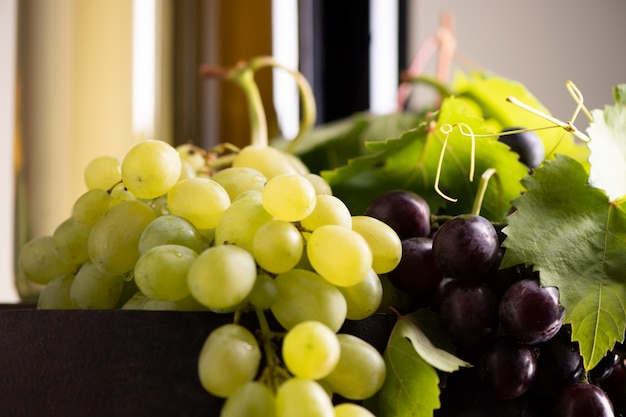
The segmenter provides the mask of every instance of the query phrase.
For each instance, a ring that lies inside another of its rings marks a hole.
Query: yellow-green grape
[[[257,381],[253,381],[244,384],[235,390],[225,401],[220,412],[220,417],[272,417],[276,415],[276,407],[274,395],[267,385]]]
[[[188,220],[198,229],[213,229],[231,202],[228,194],[221,185],[211,179],[205,178],[197,177],[179,181],[169,191],[167,197],[167,202],[170,213],[184,218]]]
[[[333,224],[350,229],[352,228],[352,217],[348,208],[344,202],[338,198],[332,195],[318,194],[316,198],[316,202],[314,210],[306,217],[301,220],[301,225],[308,231],[312,231],[323,225]]]
[[[280,220],[272,220],[260,226],[257,230],[253,240],[252,251],[253,255],[259,266],[269,272],[277,274],[289,271],[297,265],[302,255],[303,249],[303,240],[302,235],[294,224]]]
[[[58,276],[70,272],[74,272],[78,269],[77,265],[68,263],[60,259],[56,254],[53,236],[47,235],[31,239],[23,245],[19,252],[18,259],[18,267],[20,271],[26,278],[34,283],[45,285]]]
[[[282,356],[288,370],[296,377],[307,379],[319,379],[328,375],[338,363],[340,354],[340,347],[336,333],[323,323],[316,321],[304,321],[296,325],[287,332],[283,340],[282,349]]]
[[[141,235],[146,226],[156,217],[152,209],[138,200],[129,200],[112,207],[93,227],[88,240],[88,251],[91,262],[103,271],[113,274],[125,274],[133,270],[136,262],[139,257],[138,244]]]
[[[259,191],[252,191],[244,194],[230,205],[225,211],[215,228],[215,245],[228,244],[234,244],[252,252],[254,236],[259,227],[274,218],[264,209]]]
[[[383,287],[379,276],[371,269],[364,279],[358,283],[352,286],[338,288],[344,296],[347,304],[347,311],[346,318],[352,320],[361,320],[370,316],[376,312],[380,306],[383,298]]]
[[[335,417],[376,417],[373,413],[366,408],[358,404],[350,402],[343,402],[345,403],[338,404],[334,406]]]
[[[105,189],[95,188],[89,190],[81,195],[74,203],[72,210],[72,216],[79,222],[89,225],[95,224],[108,210],[111,203],[111,199],[110,195]]]
[[[137,200],[137,197],[132,194],[129,190],[122,186],[114,187],[110,192],[110,201],[109,208],[114,206],[120,203],[120,202],[132,200]]]
[[[45,285],[40,292],[37,302],[37,309],[76,309],[70,297],[70,289],[74,279],[74,273],[67,272],[58,276]]]
[[[396,232],[388,225],[380,220],[373,217],[362,215],[352,217],[352,229],[358,233],[365,239],[369,246],[373,255],[372,266],[376,273],[381,274],[389,272],[395,268],[400,261],[402,254],[402,244],[400,239]]]
[[[58,258],[67,263],[76,265],[81,264],[89,259],[87,247],[88,241],[92,226],[79,222],[73,216],[68,218],[56,227],[53,233],[54,249]]]
[[[320,321],[336,332],[340,329],[345,320],[347,308],[345,299],[338,289],[315,273],[311,271],[299,269],[293,269],[276,277],[275,281],[278,291],[278,297],[271,307],[271,311],[279,323],[287,330],[304,321],[311,320]]]
[[[265,310],[270,308],[276,300],[278,296],[278,290],[274,278],[265,272],[262,272],[258,274],[253,287],[249,295],[248,301],[249,301],[251,305],[258,309]]]
[[[379,351],[367,342],[357,336],[341,333],[337,335],[341,349],[339,362],[334,369],[324,380],[330,387],[332,391],[350,400],[362,400],[372,397],[382,386],[386,376],[386,368],[384,360]]]
[[[206,164],[206,158],[207,152],[203,149],[191,143],[187,143],[176,146],[176,149],[180,157],[182,162],[187,164],[191,167],[194,172],[201,172],[205,168]]]
[[[290,378],[279,386],[276,395],[276,417],[334,417],[334,411],[331,399],[322,386],[314,380],[298,378]]]
[[[317,273],[334,285],[341,286],[352,286],[362,281],[372,267],[372,253],[369,246],[363,237],[351,229],[335,225],[324,225],[315,229],[308,239],[307,254],[310,262]]]
[[[229,323],[218,327],[211,332],[202,346],[198,361],[198,373],[200,381],[205,390],[215,396],[223,398],[229,397],[240,387],[253,380],[259,368],[261,357],[261,352],[257,341],[252,332],[239,324]]]
[[[166,142],[158,140],[150,140],[140,143],[131,148],[122,161],[121,169],[122,179],[126,188],[139,198],[146,199],[151,199],[167,193],[174,184],[178,181],[181,174],[182,164],[180,157],[176,149]]]
[[[195,251],[185,246],[170,244],[166,244],[151,248],[140,256],[134,268],[134,278],[138,288],[147,296],[152,299],[166,301],[175,301],[190,295],[187,279],[189,268],[198,256]]]
[[[111,156],[100,156],[91,160],[84,169],[84,180],[85,184],[89,190],[98,188],[106,190],[109,189],[122,180],[121,169],[121,163],[118,158]]]
[[[191,164],[185,161],[182,161],[181,169],[181,173],[179,177],[179,181],[185,179],[189,178],[193,178],[197,176],[196,172],[193,168]]]
[[[140,291],[138,291],[119,307],[123,310],[165,311],[208,311],[208,309],[200,304],[190,295],[179,300],[171,301],[154,300],[148,297]]]
[[[124,283],[124,278],[120,275],[107,273],[102,271],[90,262],[86,262],[81,267],[74,278],[70,290],[70,296],[73,304],[80,309],[113,309],[116,305],[121,295]]]
[[[156,218],[146,226],[141,235],[138,244],[138,250],[140,255],[154,247],[166,244],[173,244],[185,246],[200,254],[205,247],[204,241],[198,230],[194,227],[192,223],[182,217],[171,215],[163,215]]]
[[[256,277],[256,264],[251,254],[243,248],[233,245],[221,245],[211,247],[202,252],[191,265],[188,275],[188,284],[191,294],[203,305],[210,309],[220,311],[238,307],[249,295],[254,285]]]
[[[265,185],[267,181],[266,177],[259,171],[255,169],[247,167],[229,167],[215,173],[210,178],[217,182],[229,193],[229,195],[232,202],[245,192],[254,190],[261,191]]]
[[[311,182],[315,189],[317,195],[332,195],[333,193],[331,187],[319,174],[312,173],[308,173],[303,175],[307,180]]]
[[[255,169],[263,174],[268,180],[278,175],[289,173],[297,174],[301,171],[293,165],[294,164],[287,154],[275,148],[267,146],[263,146],[249,145],[240,150],[234,159],[232,165],[234,167],[246,167]]]
[[[262,198],[263,204],[268,212],[278,219],[291,222],[299,221],[306,217],[314,210],[316,201],[316,194],[313,185],[301,175],[297,174],[284,174],[272,178],[267,183],[262,192]]]

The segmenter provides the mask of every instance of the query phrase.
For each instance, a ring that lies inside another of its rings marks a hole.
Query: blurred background
[[[14,284],[14,266],[17,250],[28,238],[50,233],[67,216],[75,199],[85,191],[82,175],[85,164],[98,155],[122,156],[133,144],[151,137],[175,144],[191,141],[207,148],[223,141],[243,145],[249,137],[246,107],[238,87],[216,79],[202,79],[198,74],[200,65],[233,66],[237,61],[260,55],[271,55],[290,68],[299,69],[311,83],[318,105],[318,124],[327,123],[367,109],[380,114],[395,111],[400,74],[438,30],[446,13],[452,18],[459,62],[469,69],[485,69],[524,83],[557,117],[567,121],[575,106],[564,87],[567,80],[573,80],[585,96],[585,104],[591,109],[612,103],[612,86],[626,81],[626,57],[620,45],[626,38],[626,2],[622,0],[554,0],[550,1],[468,0],[252,0],[0,0],[0,143],[1,173],[0,229],[5,231],[0,239],[0,303],[13,303],[20,299]],[[257,75],[272,133],[291,137],[297,133],[299,113],[296,85],[283,72],[266,70]],[[428,91],[417,90],[410,100],[414,107],[429,99]],[[435,72],[434,58],[424,71]]]

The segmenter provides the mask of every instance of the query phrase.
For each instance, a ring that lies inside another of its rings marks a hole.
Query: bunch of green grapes
[[[368,416],[369,411],[355,403],[333,406],[334,394],[357,402],[375,395],[385,379],[385,364],[379,351],[360,338],[339,332],[346,320],[363,320],[379,310],[384,295],[380,277],[397,267],[402,251],[400,238],[388,224],[370,217],[365,223],[342,202],[320,176],[310,173],[298,159],[274,148],[250,145],[230,155],[229,164],[211,166],[208,152],[192,145],[172,146],[162,141],[151,140],[136,145],[120,160],[108,157],[95,158],[85,169],[86,192],[76,200],[71,215],[49,236],[34,238],[21,249],[19,260],[20,273],[43,287],[38,302],[38,308],[200,310],[233,314],[233,322],[213,330],[199,354],[198,369],[201,384],[210,394],[226,399],[222,416]],[[255,332],[239,324],[240,316],[249,311],[257,315],[260,328]],[[278,332],[267,325],[269,315],[282,328]]]

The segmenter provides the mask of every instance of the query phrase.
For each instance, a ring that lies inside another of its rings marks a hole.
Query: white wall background
[[[626,1],[622,0],[435,0],[411,0],[409,6],[412,23],[410,30],[409,48],[411,57],[427,36],[435,31],[440,22],[441,13],[445,11],[454,15],[458,48],[462,53],[497,74],[523,82],[538,99],[557,117],[568,120],[575,107],[565,88],[565,81],[572,80],[584,94],[586,104],[590,109],[613,103],[612,91],[613,85],[626,82]]]

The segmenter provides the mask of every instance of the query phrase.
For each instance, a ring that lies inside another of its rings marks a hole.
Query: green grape
[[[114,206],[118,204],[123,201],[135,200],[138,198],[132,194],[128,189],[122,186],[117,186],[110,191],[110,201],[109,208]]]
[[[158,140],[147,140],[132,147],[122,160],[121,173],[124,184],[129,191],[139,198],[148,199],[155,198],[168,192],[181,176],[182,162],[177,150],[166,142]]]
[[[262,192],[262,199],[265,209],[272,215],[278,219],[291,222],[299,221],[306,217],[315,209],[316,195],[313,185],[301,175],[297,174],[283,174],[270,179],[267,183]]]
[[[242,194],[248,191],[262,191],[267,181],[266,177],[262,173],[255,169],[246,167],[229,167],[217,172],[210,177],[212,179],[220,184],[229,194],[231,201],[233,201]]]
[[[129,200],[112,207],[93,227],[88,240],[88,251],[91,262],[104,272],[121,275],[132,271],[139,256],[138,243],[141,235],[146,226],[156,217],[153,211],[145,204],[137,200]]]
[[[257,276],[253,287],[249,295],[249,301],[251,305],[258,309],[265,310],[270,308],[276,300],[278,296],[278,290],[273,278],[268,274],[264,272],[260,272]]]
[[[140,291],[138,291],[119,307],[123,310],[165,311],[207,311],[206,307],[202,306],[190,295],[179,300],[171,301],[154,300],[148,297]]]
[[[94,189],[102,189],[107,190],[122,180],[121,169],[121,163],[118,158],[111,156],[99,156],[90,161],[84,169],[84,180],[85,184],[89,190]]]
[[[276,406],[274,396],[268,386],[260,382],[253,381],[244,384],[236,389],[226,400],[220,412],[220,417],[271,417],[276,415]]]
[[[277,274],[285,272],[295,267],[300,260],[303,250],[303,240],[302,235],[294,224],[280,220],[272,220],[260,226],[254,236],[252,248],[253,255],[259,266],[269,272]]]
[[[333,224],[350,229],[352,228],[352,219],[351,214],[347,206],[338,198],[332,195],[318,194],[316,198],[316,202],[314,210],[306,217],[301,220],[301,224],[307,231],[312,231],[323,225]]]
[[[151,207],[157,216],[167,215],[170,214],[167,195],[163,195],[151,200],[145,200],[144,203]]]
[[[134,279],[139,289],[147,296],[152,299],[166,301],[175,301],[190,295],[187,279],[188,271],[198,255],[195,251],[185,246],[168,244],[152,247],[140,256],[134,268]]]
[[[141,235],[138,244],[138,250],[140,255],[154,247],[166,244],[173,244],[185,246],[191,249],[197,253],[201,252],[205,246],[203,238],[191,222],[181,217],[172,215],[163,215],[156,218],[146,226]]]
[[[207,152],[203,149],[191,143],[187,143],[176,146],[176,149],[180,157],[182,162],[187,164],[191,167],[194,172],[201,172],[206,166],[206,158]]]
[[[202,347],[198,361],[198,374],[202,385],[206,391],[215,396],[223,398],[231,396],[237,388],[253,380],[258,371],[261,359],[261,352],[257,340],[250,330],[238,324],[230,323],[218,327],[211,332]]]
[[[108,210],[111,203],[111,199],[110,195],[105,189],[95,188],[89,190],[81,195],[74,203],[72,210],[72,216],[78,221],[87,225],[94,225]]]
[[[74,272],[78,269],[77,265],[68,263],[60,259],[56,254],[53,237],[48,235],[31,239],[23,245],[19,252],[18,259],[18,267],[21,274],[34,283],[45,285],[58,276],[70,272]]]
[[[375,272],[380,274],[389,272],[395,268],[400,261],[402,254],[402,243],[396,232],[388,225],[380,220],[369,216],[361,215],[352,217],[352,229],[358,233],[365,239],[369,246],[373,255],[372,266]]]
[[[347,309],[346,302],[340,291],[317,274],[311,271],[299,269],[293,269],[276,277],[275,281],[278,291],[278,296],[271,308],[273,315],[284,328],[288,330],[301,322],[309,320],[316,320],[322,322],[336,332],[344,324]]]
[[[234,167],[243,167],[252,168],[262,173],[268,181],[278,175],[289,173],[296,174],[300,172],[294,165],[294,164],[287,154],[275,148],[267,146],[263,146],[249,145],[240,150],[234,159],[232,165]]]
[[[176,183],[169,192],[167,198],[168,207],[171,214],[182,217],[188,220],[198,229],[210,229],[214,228],[225,211],[231,203],[228,194],[221,185],[211,179],[198,177],[182,180]]]
[[[366,408],[358,404],[350,402],[343,402],[345,403],[338,404],[334,406],[335,417],[376,417],[373,413]]]
[[[67,263],[76,265],[81,264],[89,259],[87,248],[88,240],[92,226],[79,222],[73,216],[68,218],[56,227],[53,233],[54,250],[58,258]]]
[[[250,294],[256,279],[256,264],[251,254],[243,248],[233,245],[221,245],[211,247],[202,252],[191,265],[188,275],[188,284],[191,294],[203,305],[210,309],[219,311],[232,309],[238,307]]]
[[[45,285],[41,290],[37,302],[37,309],[76,309],[70,297],[70,289],[74,279],[75,275],[68,272],[58,276]]]
[[[181,174],[179,178],[179,181],[184,179],[197,177],[196,170],[195,172],[191,164],[185,161],[182,161],[181,170]]]
[[[350,229],[335,225],[324,225],[314,230],[309,237],[307,247],[307,253],[309,260],[315,271],[332,284],[339,286],[352,286],[362,281],[372,267],[372,253],[366,241],[362,236]]]
[[[121,295],[124,284],[124,278],[120,275],[104,272],[90,262],[85,262],[78,271],[75,276],[70,289],[70,296],[73,304],[80,309],[113,309],[116,305]]]
[[[323,380],[329,384],[332,391],[350,400],[364,400],[374,395],[383,385],[386,374],[386,367],[382,355],[371,345],[359,337],[348,334],[341,333],[337,335],[341,348],[340,359],[333,371]]]
[[[352,320],[361,320],[370,316],[376,312],[381,304],[383,297],[383,287],[379,276],[371,269],[364,279],[358,283],[352,286],[338,288],[344,296],[347,304],[347,311],[346,318]]]
[[[233,244],[241,247],[251,252],[253,248],[253,240],[256,232],[259,227],[273,218],[265,209],[262,204],[261,199],[260,192],[249,192],[241,196],[226,209],[215,228],[215,245],[228,244]]]
[[[276,395],[276,417],[334,417],[334,411],[331,399],[322,386],[314,380],[298,378],[289,379],[279,386]]]
[[[336,333],[323,323],[316,321],[305,321],[297,324],[288,331],[284,337],[282,347],[282,356],[287,368],[294,376],[305,379],[319,379],[328,375],[338,363],[340,354],[340,347]]]
[[[303,175],[309,182],[311,182],[315,189],[317,195],[332,195],[333,193],[331,187],[319,174],[312,173],[308,173]]]

